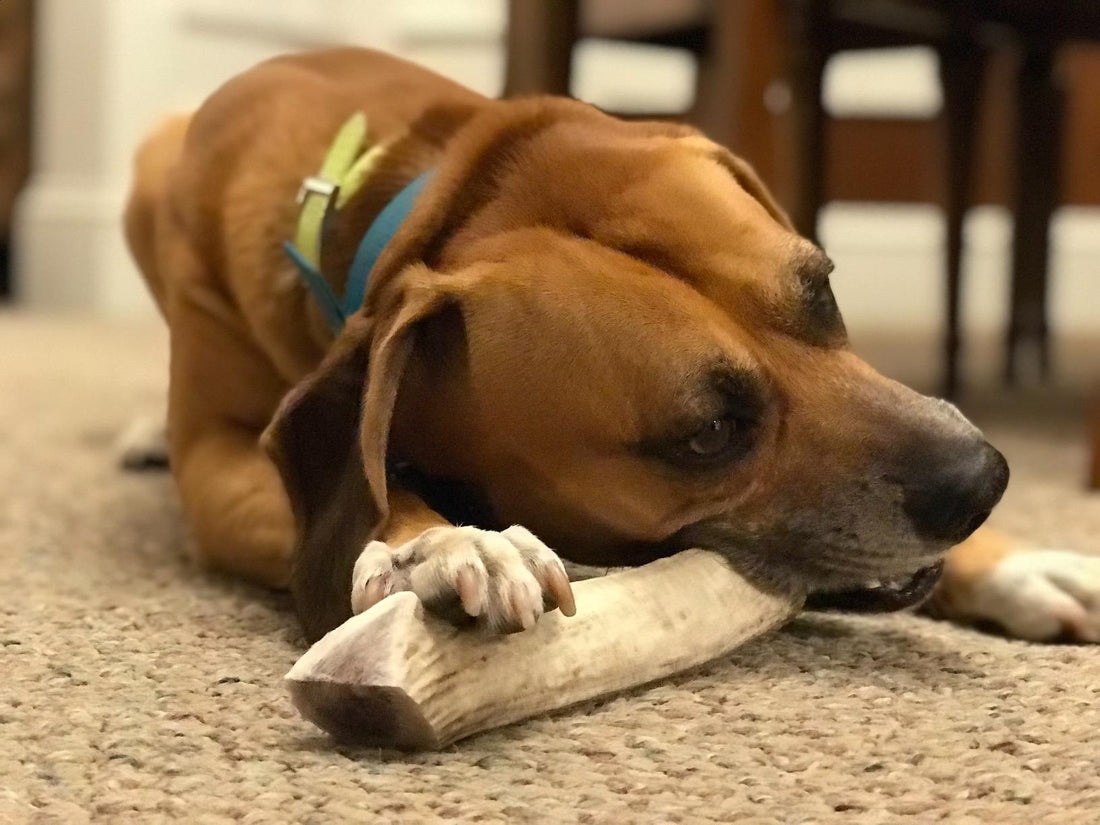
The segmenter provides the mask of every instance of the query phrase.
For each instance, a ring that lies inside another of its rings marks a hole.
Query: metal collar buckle
[[[302,182],[296,196],[296,201],[299,206],[303,205],[310,195],[318,195],[324,197],[326,210],[330,208],[337,198],[340,190],[339,184],[328,179],[315,176],[308,176]]]

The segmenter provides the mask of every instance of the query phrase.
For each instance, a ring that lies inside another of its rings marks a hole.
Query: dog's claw
[[[561,565],[549,564],[543,568],[543,574],[541,582],[553,597],[557,607],[567,618],[576,615],[576,605],[568,577]]]
[[[558,557],[529,531],[516,525],[498,533],[470,527],[436,527],[395,548],[376,541],[366,547],[354,567],[352,603],[354,612],[361,612],[397,590],[413,590],[428,610],[445,619],[460,625],[475,617],[480,625],[496,633],[531,629],[545,610],[558,606],[566,616],[575,615],[576,608],[568,577]]]
[[[517,582],[510,585],[505,601],[508,606],[512,624],[523,630],[527,630],[533,627],[537,621],[541,609],[524,603],[529,602],[527,590],[522,583]]]
[[[484,607],[480,584],[477,579],[477,572],[473,567],[465,566],[459,569],[455,575],[454,584],[465,612],[472,617],[480,616]]]
[[[353,613],[363,612],[386,597],[396,592],[409,589],[407,578],[401,571],[394,566],[389,547],[382,542],[372,541],[364,550],[357,561],[353,570],[351,604]]]
[[[373,605],[382,600],[385,596],[389,595],[386,591],[388,590],[386,580],[381,576],[377,576],[370,579],[363,589],[363,603],[368,608]]]

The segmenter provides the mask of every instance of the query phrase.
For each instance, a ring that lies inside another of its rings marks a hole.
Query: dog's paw
[[[428,610],[459,625],[474,620],[493,632],[512,632],[531,628],[544,611],[558,606],[566,616],[576,613],[569,579],[558,556],[528,530],[517,525],[500,532],[482,530],[471,527],[435,527],[397,548],[376,540],[367,545],[354,567],[351,602],[356,615],[394,592],[412,590]]]
[[[1081,642],[1100,642],[1100,558],[1063,550],[1036,550],[1011,554],[1005,558],[974,586],[972,593],[973,603],[967,606],[976,618],[994,622],[1015,637],[1039,641],[1066,638]]]
[[[119,466],[128,470],[140,470],[168,467],[169,455],[166,427],[163,418],[142,417],[133,420],[116,440],[115,449]]]

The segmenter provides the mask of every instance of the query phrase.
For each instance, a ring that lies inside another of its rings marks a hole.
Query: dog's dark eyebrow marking
[[[799,289],[798,306],[787,331],[812,345],[826,347],[842,345],[847,341],[847,334],[827,279],[835,267],[831,260],[819,247],[810,247],[794,255],[793,270],[798,280]]]
[[[835,267],[833,261],[819,248],[815,246],[797,255],[794,262],[794,272],[802,283],[809,286],[815,286],[821,283],[831,274]]]
[[[688,413],[689,423],[697,424],[700,419],[707,417],[718,417],[734,412],[745,413],[758,411],[762,406],[763,390],[760,377],[750,369],[722,357],[700,367],[692,380],[686,382],[686,389],[681,407]]]

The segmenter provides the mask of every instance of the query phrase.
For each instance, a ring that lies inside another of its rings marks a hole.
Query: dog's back
[[[269,299],[272,277],[289,269],[280,244],[292,236],[295,213],[294,194],[304,176],[312,174],[331,137],[348,111],[368,111],[372,140],[383,143],[399,136],[431,110],[446,106],[477,107],[487,99],[441,76],[389,55],[367,49],[347,48],[273,58],[233,78],[212,94],[193,115],[177,115],[158,124],[138,149],[125,221],[126,240],[162,312],[169,317],[168,298],[183,274],[198,267],[181,266],[164,224],[172,222],[185,227],[205,277],[214,279],[244,307],[264,304]],[[224,239],[232,231],[232,243]]]
[[[161,122],[143,141],[135,156],[133,184],[124,215],[125,236],[132,254],[140,269],[159,308],[164,312],[165,296],[164,276],[157,262],[157,227],[160,205],[165,202],[170,177],[180,158],[191,117],[191,114],[173,116]]]

